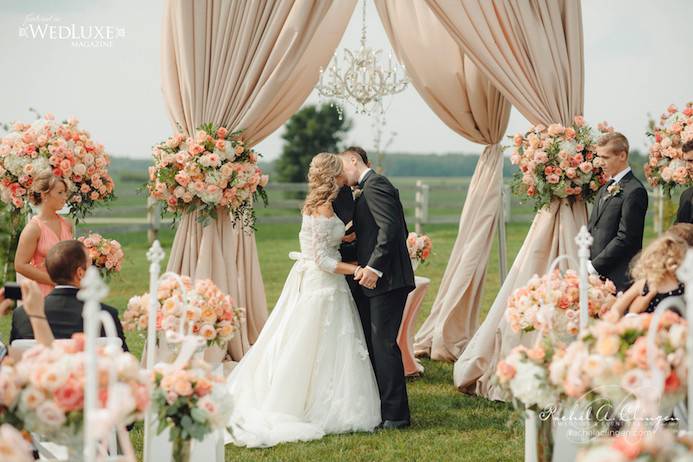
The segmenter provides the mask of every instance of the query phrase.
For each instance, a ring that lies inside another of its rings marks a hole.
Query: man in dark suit
[[[589,221],[588,229],[594,238],[591,250],[590,272],[612,280],[619,291],[625,291],[632,283],[628,273],[631,260],[642,248],[645,217],[648,205],[648,196],[643,184],[634,176],[628,163],[629,143],[625,136],[617,132],[604,134],[597,142],[597,155],[601,159],[603,171],[611,178],[598,192]]]
[[[58,243],[49,250],[45,262],[48,274],[56,286],[45,298],[45,314],[55,339],[64,339],[71,338],[74,333],[83,332],[83,320],[82,316],[83,302],[77,298],[80,285],[88,266],[88,257],[86,249],[80,241],[74,240],[66,240]],[[16,339],[34,339],[34,333],[25,310],[21,306],[13,312],[10,342]],[[123,343],[123,351],[128,351],[122,326],[119,320],[117,309],[101,303],[101,308],[109,313],[113,319],[117,332]]]
[[[342,244],[339,249],[343,262],[357,262],[355,239],[356,235],[352,224],[355,205],[354,192],[351,186],[345,185],[340,190],[332,205],[335,213],[348,228],[345,233]],[[345,276],[353,297],[359,308],[359,314],[361,322],[364,327],[364,333],[370,332],[370,314],[366,308],[368,305],[361,300],[364,296],[363,292],[358,282],[354,280],[354,275]],[[351,146],[344,152],[351,152],[359,155],[366,166],[372,167],[366,152],[363,148],[356,146]],[[365,336],[368,351],[372,353],[372,342],[370,334]],[[373,355],[371,354],[370,359],[373,365]]]
[[[397,344],[397,338],[408,294],[415,288],[414,275],[406,244],[408,232],[398,190],[383,176],[377,174],[366,165],[357,153],[347,151],[341,154],[347,186],[358,186],[361,194],[356,198],[353,221],[356,234],[355,248],[357,263],[363,268],[354,277],[359,283],[362,296],[355,299],[362,317],[365,335],[371,338],[371,355],[381,400],[381,414],[384,428],[402,428],[410,425],[410,417],[404,372],[400,350]]]
[[[680,197],[679,207],[677,213],[676,223],[693,223],[693,187],[690,187],[683,192]],[[693,139],[692,139],[683,144],[682,148],[684,159],[689,165],[693,160]]]

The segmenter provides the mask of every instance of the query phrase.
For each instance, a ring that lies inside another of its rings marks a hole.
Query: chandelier
[[[374,50],[366,45],[366,0],[363,0],[360,48],[355,51],[344,48],[344,69],[341,68],[337,54],[333,57],[333,61],[326,70],[320,67],[320,80],[316,88],[320,96],[337,100],[343,103],[347,103],[354,107],[357,114],[365,114],[370,115],[376,110],[384,114],[383,98],[403,91],[409,85],[404,66],[400,65],[389,54],[386,68],[380,61],[381,50]],[[341,119],[342,109],[338,104],[337,108]]]

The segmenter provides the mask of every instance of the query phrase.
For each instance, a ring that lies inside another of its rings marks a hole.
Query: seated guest
[[[680,198],[679,207],[677,213],[676,223],[693,223],[693,187],[690,187],[681,194]],[[688,162],[693,162],[693,139],[686,142],[682,147],[684,159]]]
[[[36,335],[37,341],[43,345],[48,346],[53,342],[54,338],[45,314],[44,299],[39,285],[33,281],[26,279],[20,284],[23,308],[28,318],[32,328]],[[13,300],[5,298],[4,289],[0,289],[0,317],[9,313],[14,302]]]
[[[70,339],[74,333],[83,332],[83,320],[82,316],[83,302],[77,298],[77,293],[88,266],[89,262],[86,249],[82,243],[76,240],[66,240],[57,243],[51,248],[46,257],[46,268],[55,286],[45,299],[45,315],[56,339]],[[21,306],[13,314],[10,342],[16,339],[34,339],[34,333],[27,314]],[[105,304],[101,304],[102,309],[108,312],[113,319],[119,336],[123,343],[123,350],[128,351],[122,327],[116,309]],[[101,335],[105,335],[103,329]]]
[[[686,286],[678,280],[676,273],[684,258],[688,249],[688,243],[670,233],[666,233],[648,245],[637,258],[631,270],[631,274],[636,282],[618,299],[613,308],[621,315],[628,313],[654,312],[660,302],[670,297],[682,297]]]
[[[628,270],[631,260],[642,248],[645,218],[648,205],[647,192],[642,184],[633,174],[628,162],[629,143],[625,136],[615,131],[604,135],[597,141],[597,155],[601,159],[604,173],[611,179],[598,191],[588,224],[588,231],[593,235],[593,243],[591,249],[590,273],[610,279],[619,291],[624,291],[629,288],[632,282],[629,277]]]
[[[672,225],[666,232],[667,235],[671,235],[679,238],[686,242],[689,248],[693,246],[693,223],[684,223],[682,222]]]

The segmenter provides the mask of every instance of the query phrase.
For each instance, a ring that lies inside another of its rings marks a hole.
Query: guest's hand
[[[359,275],[360,276],[357,280],[358,280],[360,285],[369,289],[375,288],[378,278],[377,274],[367,268],[363,268]]]
[[[13,305],[13,300],[9,299],[5,299],[4,294],[4,288],[0,290],[0,316],[4,315],[9,313]]]
[[[342,237],[342,242],[346,243],[350,243],[355,241],[356,239],[356,235],[355,233],[351,233]]]
[[[45,317],[44,298],[40,289],[37,283],[31,280],[26,279],[21,282],[20,286],[22,293],[23,307],[28,316],[32,316]]]

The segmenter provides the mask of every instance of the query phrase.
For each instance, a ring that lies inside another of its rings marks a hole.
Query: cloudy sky
[[[161,95],[159,60],[162,0],[0,0],[0,121],[30,120],[29,106],[60,117],[77,116],[85,128],[114,155],[146,158],[153,144],[169,135],[171,130]],[[693,97],[693,62],[690,41],[693,0],[583,0],[585,51],[585,117],[591,121],[607,120],[629,137],[633,146],[644,149],[646,145],[645,132],[648,113],[658,114],[670,103],[682,104]],[[392,99],[388,112],[386,132],[394,135],[389,150],[416,153],[479,152],[481,147],[463,139],[443,125],[413,89],[409,88]],[[48,22],[60,25],[111,26],[112,38],[108,47],[86,48],[73,46],[70,40],[32,38],[33,31],[28,25]],[[363,116],[356,116],[354,128],[346,140],[370,148],[373,143],[372,121]],[[386,50],[390,47],[373,5],[368,3],[369,44]],[[274,159],[281,150],[281,128],[257,147],[268,159]],[[339,47],[357,48],[360,28],[360,13],[352,19]],[[510,123],[509,134],[526,128],[528,122],[514,110]],[[318,95],[312,94],[306,103],[316,103]]]

